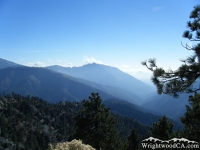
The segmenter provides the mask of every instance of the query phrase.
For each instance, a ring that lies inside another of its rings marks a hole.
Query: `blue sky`
[[[151,74],[145,67],[141,65],[141,61],[150,58],[156,58],[158,65],[167,69],[169,68],[176,69],[181,63],[179,60],[193,54],[186,50],[181,46],[181,42],[192,44],[186,39],[182,38],[183,31],[187,30],[186,23],[189,19],[189,15],[193,8],[198,4],[198,0],[188,0],[183,2],[183,0],[91,0],[0,0],[0,57],[20,64],[32,66],[46,66],[51,65],[74,66],[81,66],[87,63],[96,62],[116,67],[140,79],[144,80],[149,79]]]

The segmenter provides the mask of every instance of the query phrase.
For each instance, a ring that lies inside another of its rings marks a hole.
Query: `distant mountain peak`
[[[88,63],[82,66],[105,66],[107,65],[103,64],[92,62],[94,63]]]
[[[67,68],[61,67],[51,66],[47,67],[55,71],[67,74],[73,77],[79,78],[90,81],[100,84],[108,86],[116,87],[131,93],[132,94],[140,96],[138,97],[143,97],[143,96],[151,93],[154,91],[153,87],[150,86],[137,79],[130,75],[122,71],[115,67],[109,66],[102,64],[93,63],[91,64],[86,64],[82,66],[78,67]]]

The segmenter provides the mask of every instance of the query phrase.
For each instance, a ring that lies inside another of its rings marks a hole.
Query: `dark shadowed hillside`
[[[103,100],[113,97],[113,96],[106,93],[102,91],[89,86],[85,84],[79,82],[75,79],[69,76],[42,68],[22,67],[18,67],[20,68],[11,68],[1,69],[0,72],[0,93],[11,93],[13,92],[18,93],[24,95],[28,95],[41,97],[49,102],[68,101],[79,101],[84,99],[88,97],[88,94],[89,96],[91,92],[97,92],[101,95]]]
[[[132,118],[145,125],[150,126],[155,122],[157,121],[162,117],[148,112],[143,111],[141,108],[135,105],[125,101],[123,101],[112,99],[110,99],[103,102],[105,105],[111,109],[111,111],[116,113],[127,117]],[[174,124],[174,129],[182,129],[182,125],[181,124],[170,119]]]
[[[164,95],[158,95],[156,92],[155,94],[148,98],[148,102],[143,104],[142,107],[159,112],[164,114],[171,118],[176,119],[174,120],[180,121],[180,117],[182,117],[186,111],[186,109],[185,105],[189,105],[188,100],[190,94],[180,94],[179,98],[175,98],[171,96],[163,94]]]

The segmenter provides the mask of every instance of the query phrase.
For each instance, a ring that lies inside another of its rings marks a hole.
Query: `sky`
[[[0,0],[0,58],[2,58],[16,63],[29,66],[42,66],[59,65],[68,67],[79,66],[89,63],[98,63],[116,67],[125,72],[143,81],[149,81],[152,73],[145,67],[141,65],[141,62],[150,58],[156,58],[158,67],[177,69],[181,64],[180,60],[192,55],[192,51],[185,50],[181,43],[190,45],[195,44],[181,37],[183,33],[187,28],[186,23],[190,20],[189,16],[194,6],[198,5],[198,0],[142,0]]]

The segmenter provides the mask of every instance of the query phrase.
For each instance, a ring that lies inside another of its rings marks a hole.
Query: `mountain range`
[[[111,92],[112,90],[114,95],[119,98],[133,103],[139,105],[145,109],[142,110],[147,111],[159,115],[166,115],[171,118],[175,119],[175,120],[180,122],[180,117],[182,117],[186,111],[186,109],[185,105],[189,105],[188,98],[190,94],[180,94],[179,98],[175,98],[171,96],[165,94],[161,95],[157,94],[152,87],[148,85],[148,86],[142,82],[131,76],[123,72],[116,68],[108,66],[96,64],[90,64],[80,67],[73,67],[73,68],[57,66],[52,66],[46,67],[58,72],[66,74],[77,77],[81,80],[86,79],[83,81],[92,81],[92,86],[95,87],[99,88],[100,87],[95,86],[94,83],[98,83],[98,85],[104,85],[104,89],[100,88],[102,90],[105,90],[105,85],[107,85],[106,89]],[[112,88],[108,90],[108,86]],[[123,97],[118,96],[123,94]],[[118,88],[118,91],[116,91],[116,88]],[[121,92],[127,92],[125,93],[121,94],[123,93]],[[115,87],[114,91],[113,87]],[[115,94],[118,93],[118,95]],[[137,101],[134,100],[136,99]]]
[[[26,95],[42,97],[40,98],[47,100],[47,102],[55,103],[61,101],[80,101],[87,98],[91,93],[92,91],[94,92],[98,92],[101,96],[104,99],[113,98],[113,96],[105,92],[79,82],[77,80],[70,76],[63,74],[58,73],[44,68],[24,67],[20,67],[16,68],[9,68],[1,69],[0,72],[0,92],[1,94],[6,93],[11,93],[13,92],[18,93],[24,96]]]
[[[9,61],[1,59],[0,93],[8,93],[12,91],[16,92],[23,95],[26,94],[38,96],[49,101],[54,102],[58,101],[58,99],[62,101],[66,100],[71,101],[80,101],[84,99],[92,92],[99,92],[102,96],[103,99],[110,98],[115,98],[128,101],[135,104],[140,105],[145,102],[143,98],[140,97],[142,92],[145,96],[153,91],[152,87],[121,71],[116,68],[108,66],[96,64],[90,64],[82,66],[83,67],[66,68],[59,66],[50,66],[46,68],[32,67],[27,67],[13,63]],[[71,73],[60,72],[59,69],[67,70]],[[50,93],[47,97],[45,93]],[[140,90],[137,88],[141,86]],[[45,91],[41,91],[42,88]],[[137,91],[140,91],[139,95]],[[61,95],[58,97],[55,95]],[[45,76],[48,78],[43,78]],[[87,93],[83,91],[88,91]],[[46,87],[48,84],[48,88]],[[50,80],[51,82],[47,81]]]
[[[142,98],[146,95],[147,95],[155,91],[155,89],[151,86],[147,84],[146,84],[130,75],[121,71],[118,69],[114,67],[106,66],[107,65],[98,64],[92,63],[94,64],[90,64],[84,65],[80,67],[75,67],[69,68],[71,67],[52,66],[46,67],[53,70],[57,72],[63,73],[74,77],[83,79],[94,82],[100,84],[109,86],[116,87],[123,90],[127,91],[132,94],[138,96]]]
[[[80,101],[84,99],[88,99],[88,96],[93,92],[98,92],[100,95],[103,101],[110,99],[120,100],[121,101],[130,103],[139,106],[136,108],[131,107],[133,110],[137,109],[138,111],[131,113],[138,113],[138,115],[143,112],[160,115],[166,115],[169,117],[176,119],[184,114],[185,110],[185,104],[188,104],[187,100],[188,96],[187,95],[179,98],[178,100],[166,95],[159,95],[154,92],[154,88],[131,76],[123,72],[116,68],[104,65],[96,64],[88,64],[81,67],[73,67],[49,66],[45,68],[35,67],[29,67],[23,66],[0,58],[0,94],[7,93],[5,94],[14,92],[25,96],[27,95],[40,97],[48,102],[55,103],[62,101]],[[129,109],[127,103],[123,110]],[[185,97],[185,100],[181,100]],[[118,108],[118,113],[120,110]]]

